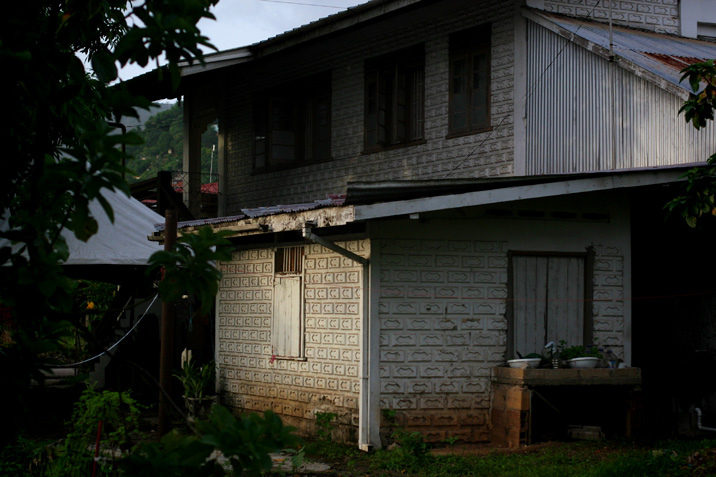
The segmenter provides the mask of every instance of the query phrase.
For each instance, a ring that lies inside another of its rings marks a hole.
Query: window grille
[[[303,251],[303,246],[297,246],[295,247],[285,247],[277,249],[275,255],[275,267],[274,269],[276,274],[298,274],[302,273]]]

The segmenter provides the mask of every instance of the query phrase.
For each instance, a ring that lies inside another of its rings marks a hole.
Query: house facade
[[[547,341],[603,345],[632,365],[632,239],[633,193],[675,183],[686,167],[705,160],[716,141],[713,127],[697,133],[677,113],[690,91],[678,78],[684,60],[716,58],[715,44],[682,36],[709,35],[708,24],[676,0],[618,2],[607,8],[588,1],[435,1],[375,0],[260,43],[210,56],[205,67],[185,67],[185,167],[196,168],[196,139],[210,121],[219,118],[220,218],[184,225],[186,231],[201,224],[232,231],[236,250],[231,261],[220,264],[223,276],[217,301],[217,360],[223,402],[238,412],[272,409],[305,434],[313,432],[317,413],[336,413],[337,438],[376,448],[392,424],[383,411],[394,411],[398,424],[436,441],[455,436],[472,443],[490,440],[493,369],[519,353],[540,352]]]

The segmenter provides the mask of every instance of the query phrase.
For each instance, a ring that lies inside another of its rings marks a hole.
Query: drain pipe
[[[364,266],[364,267],[368,265],[369,261],[365,258],[358,255],[331,242],[312,233],[313,222],[305,222],[303,229],[303,237],[321,245]]]
[[[361,450],[368,451],[374,447],[371,441],[372,428],[371,417],[373,413],[370,402],[370,350],[369,303],[369,260],[314,234],[311,228],[316,224],[309,221],[304,224],[303,231],[303,237],[311,241],[319,244],[338,254],[362,265],[362,311],[360,331],[360,356],[361,362],[359,398],[359,422],[358,445]]]
[[[702,416],[702,412],[701,412],[700,408],[695,408],[695,411],[697,415],[697,426],[699,430],[716,432],[716,428],[714,428],[702,426],[701,420]]]

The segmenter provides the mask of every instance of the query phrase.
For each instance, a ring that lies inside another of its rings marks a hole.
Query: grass
[[[355,446],[346,446],[335,443],[326,438],[306,443],[303,449],[306,459],[330,464],[331,470],[324,475],[352,477],[414,475],[418,476],[563,477],[577,476],[594,477],[615,477],[664,476],[668,477],[716,475],[716,438],[707,440],[677,439],[659,441],[615,440],[592,442],[548,442],[518,449],[503,449],[455,444],[436,449],[428,449],[410,434],[400,436],[403,446],[389,451],[384,449],[367,453],[359,451]],[[27,436],[0,448],[0,475],[42,475],[43,463],[52,458],[56,439],[45,436]],[[280,472],[269,475],[289,475]],[[290,475],[302,475],[291,471]]]
[[[563,477],[577,476],[594,477],[679,476],[716,475],[716,439],[706,440],[672,440],[649,443],[632,441],[568,442],[552,442],[510,451],[502,449],[480,449],[478,454],[470,453],[460,446],[454,448],[455,453],[427,454],[415,454],[404,448],[363,453],[356,451],[354,447],[347,447],[325,442],[318,446],[306,446],[306,455],[309,459],[330,463],[335,475],[349,476],[382,475],[458,476]]]

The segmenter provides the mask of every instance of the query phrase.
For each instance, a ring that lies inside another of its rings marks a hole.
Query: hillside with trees
[[[181,103],[177,103],[172,107],[148,118],[142,126],[138,126],[135,130],[144,140],[143,144],[128,147],[127,151],[131,158],[127,163],[127,167],[132,171],[129,183],[156,177],[158,171],[183,171],[183,109]],[[217,124],[213,122],[202,136],[201,147],[201,172],[207,174],[202,183],[214,182],[218,179],[215,174],[209,179],[208,174],[217,170],[218,157],[216,151],[218,143],[218,133]]]

